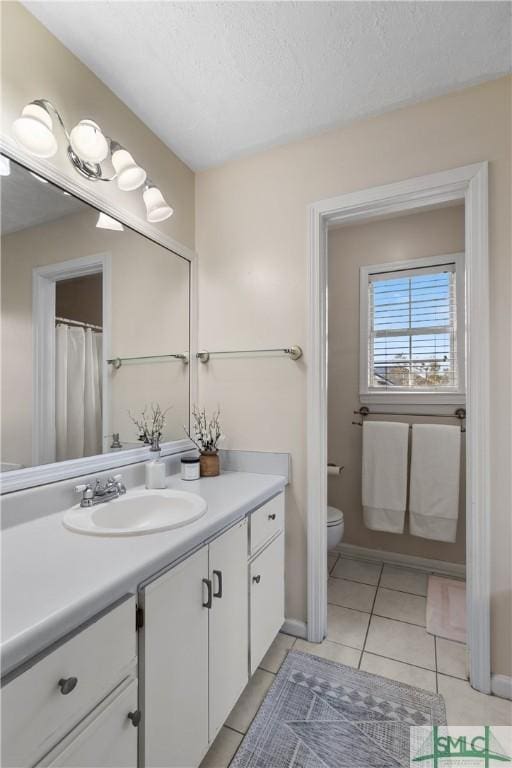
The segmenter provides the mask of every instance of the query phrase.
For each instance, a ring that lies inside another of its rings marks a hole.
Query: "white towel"
[[[407,492],[408,424],[391,422],[373,422],[365,421],[363,425],[363,452],[362,487],[363,519],[368,529],[403,534]]]
[[[460,427],[428,424],[413,424],[410,495],[409,511],[410,515],[410,531],[413,535],[445,542],[455,542],[459,504],[460,462],[460,448],[461,432]]]

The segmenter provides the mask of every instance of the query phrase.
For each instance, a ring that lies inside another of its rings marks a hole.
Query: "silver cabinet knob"
[[[131,720],[132,724],[134,727],[138,727],[141,721],[141,712],[140,710],[136,710],[128,713],[127,717]]]
[[[76,677],[71,677],[67,678],[61,678],[58,683],[60,690],[63,695],[66,695],[72,692],[76,686],[78,681]]]

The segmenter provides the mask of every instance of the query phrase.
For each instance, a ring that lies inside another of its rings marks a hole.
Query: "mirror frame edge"
[[[67,175],[48,162],[31,155],[5,135],[0,135],[0,152],[14,161],[19,163],[97,209],[106,213],[137,232],[189,262],[189,418],[193,403],[197,401],[198,385],[198,255],[193,249],[164,234],[160,230],[123,208],[114,204],[103,196],[84,186],[80,180]],[[136,448],[116,453],[110,453],[29,467],[2,473],[0,480],[0,495],[31,488],[46,484],[142,462],[150,458],[149,448]],[[162,457],[193,450],[194,445],[188,438],[162,443]]]

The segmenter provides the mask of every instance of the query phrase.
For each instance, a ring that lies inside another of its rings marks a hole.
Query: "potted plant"
[[[192,411],[193,420],[194,420],[193,430],[188,430],[184,425],[184,430],[188,437],[196,446],[200,453],[200,473],[202,477],[211,477],[219,475],[220,469],[219,465],[218,444],[223,437],[220,426],[220,409],[214,412],[209,420],[204,409],[200,409],[194,405]]]

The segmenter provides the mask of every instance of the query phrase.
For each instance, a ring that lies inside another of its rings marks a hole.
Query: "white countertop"
[[[286,478],[278,475],[253,474],[244,472],[226,472],[217,477],[185,482],[175,475],[168,478],[168,487],[197,493],[207,500],[208,509],[204,516],[190,525],[175,530],[117,538],[85,535],[66,530],[62,524],[63,511],[8,528],[2,532],[2,636],[1,649],[2,675],[7,673],[128,593],[135,593],[141,583],[284,489]]]

